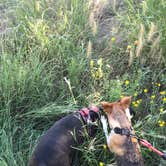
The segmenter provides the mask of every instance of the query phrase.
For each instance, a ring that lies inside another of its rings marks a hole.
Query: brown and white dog
[[[122,129],[126,129],[132,133],[133,134],[135,133],[134,132],[132,128],[130,110],[129,112],[129,108],[131,101],[131,97],[127,96],[129,97],[125,97],[120,100],[116,102],[111,103],[107,102],[102,102],[102,105],[103,109],[107,116],[108,120],[109,126],[112,129],[109,135],[107,128],[107,121],[105,117],[103,116],[102,115],[101,120],[106,138],[109,149],[116,154],[117,158],[117,165],[120,166],[143,166],[143,160],[140,152],[140,148],[137,140],[125,135],[116,134],[113,129],[117,127]]]

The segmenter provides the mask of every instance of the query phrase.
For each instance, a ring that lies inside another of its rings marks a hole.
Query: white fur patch
[[[107,140],[108,142],[108,130],[107,126],[108,124],[106,118],[103,116],[101,116],[101,121],[103,128],[103,130]]]
[[[128,118],[130,122],[132,117],[133,116],[131,116],[129,108],[128,108],[126,109],[125,110],[126,115]]]

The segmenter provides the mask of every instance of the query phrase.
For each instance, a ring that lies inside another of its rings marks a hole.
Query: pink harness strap
[[[79,111],[79,112],[85,121],[86,121],[86,120],[88,116],[90,111],[93,111],[97,113],[99,112],[99,108],[96,106],[92,106],[88,108],[83,108],[80,110]]]

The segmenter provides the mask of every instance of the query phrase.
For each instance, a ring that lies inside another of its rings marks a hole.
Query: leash
[[[138,140],[138,142],[142,143],[140,144],[147,148],[151,150],[152,151],[157,154],[165,160],[166,160],[166,153],[160,151],[154,147],[153,147],[151,143],[144,139],[139,138],[139,137],[134,134],[131,133],[129,129],[123,128],[115,127],[113,130],[116,134],[125,135],[125,136],[134,138]]]

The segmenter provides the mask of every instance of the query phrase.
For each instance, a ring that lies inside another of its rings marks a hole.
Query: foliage
[[[138,3],[133,0],[126,0],[126,12],[122,15],[117,16],[124,28],[128,30],[128,34],[126,35],[127,47],[120,46],[116,45],[116,36],[111,38],[111,43],[103,44],[102,51],[95,50],[96,39],[92,29],[88,22],[89,9],[88,6],[89,1],[83,0],[72,0],[68,1],[64,0],[48,1],[44,0],[40,1],[36,0],[6,1],[1,0],[0,5],[7,9],[6,16],[8,19],[8,26],[7,30],[0,34],[0,50],[1,54],[0,59],[0,122],[1,126],[0,133],[0,165],[23,166],[27,164],[27,161],[39,138],[56,120],[65,115],[80,107],[91,104],[98,104],[104,100],[113,101],[117,100],[126,95],[133,96],[132,105],[136,113],[133,122],[135,130],[138,135],[147,139],[155,146],[162,150],[166,150],[165,144],[166,140],[165,136],[166,130],[166,89],[165,58],[166,52],[165,48],[166,40],[166,25],[165,27],[166,3],[164,0],[157,1],[153,0],[148,0]],[[108,151],[103,133],[99,123],[99,130],[94,139],[85,138],[85,143],[79,147],[75,147],[78,152],[74,160],[74,165],[102,165],[114,163],[115,161],[113,154]],[[142,152],[145,160],[145,165],[163,165],[164,161],[153,153],[146,149],[142,148]]]

